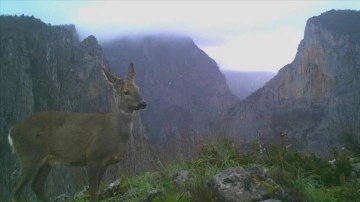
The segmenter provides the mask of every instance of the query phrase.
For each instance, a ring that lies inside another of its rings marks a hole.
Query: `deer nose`
[[[140,109],[145,109],[147,107],[147,103],[145,101],[141,101],[143,102],[140,102],[137,108]]]

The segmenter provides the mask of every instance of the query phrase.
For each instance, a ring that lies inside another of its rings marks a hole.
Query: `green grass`
[[[241,166],[255,163],[269,168],[269,172],[274,181],[284,188],[287,193],[297,201],[318,202],[324,201],[328,202],[357,201],[360,197],[360,184],[350,180],[350,156],[334,152],[334,157],[338,160],[335,167],[331,166],[326,160],[317,157],[313,154],[309,153],[302,153],[295,151],[290,151],[283,147],[279,146],[269,146],[267,156],[260,152],[254,147],[253,151],[245,154],[238,153],[232,141],[225,139],[217,144],[207,144],[200,147],[198,154],[194,159],[186,161],[181,161],[167,165],[160,171],[154,172],[147,172],[140,175],[130,176],[122,176],[122,181],[121,186],[113,198],[104,200],[105,201],[140,201],[150,192],[156,190],[159,192],[153,199],[154,202],[161,201],[175,201],[184,202],[191,201],[195,202],[199,201],[216,201],[216,197],[214,193],[206,187],[206,182],[219,172],[227,168],[237,166]],[[172,178],[173,174],[181,170],[185,170],[190,171],[191,177],[184,183],[179,185],[174,183]],[[75,197],[72,201],[84,201],[83,199]]]
[[[294,182],[294,188],[298,190],[302,193],[303,193],[305,201],[312,202],[335,202],[346,201],[337,195],[332,192],[331,189],[326,189],[326,188],[323,184],[319,176],[313,175],[314,176],[302,177],[298,177]]]

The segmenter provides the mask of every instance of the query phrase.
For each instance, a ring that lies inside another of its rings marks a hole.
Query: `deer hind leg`
[[[46,179],[51,169],[51,167],[49,164],[45,163],[39,170],[32,183],[32,189],[41,201],[47,202],[51,201],[50,200],[45,190],[44,189]]]
[[[87,168],[87,172],[89,184],[90,202],[96,202],[98,197],[98,193],[99,185],[106,168],[98,165],[89,165]]]
[[[20,196],[25,186],[26,185],[31,181],[32,181],[37,174],[41,166],[39,165],[41,165],[38,160],[29,160],[25,161],[21,161],[20,164],[21,165],[19,177],[14,187],[14,189],[12,195],[12,200],[13,202],[17,202],[20,201]]]

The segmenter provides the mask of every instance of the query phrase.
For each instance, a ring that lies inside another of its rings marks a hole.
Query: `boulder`
[[[269,177],[266,169],[258,165],[249,165],[245,167],[235,167],[229,168],[215,175],[211,180],[207,182],[208,187],[214,191],[219,201],[228,201],[226,202],[235,201],[250,201],[262,201],[270,199],[274,201],[275,200],[281,200],[285,197],[285,193],[282,187],[277,184]]]

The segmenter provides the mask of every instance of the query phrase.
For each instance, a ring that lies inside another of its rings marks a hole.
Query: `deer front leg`
[[[90,202],[96,202],[98,197],[98,193],[99,185],[105,170],[105,168],[97,164],[92,164],[87,166],[87,172],[89,184]]]
[[[51,169],[51,166],[47,164],[44,164],[40,169],[38,173],[35,177],[32,184],[32,188],[41,201],[46,202],[50,202],[50,200],[45,190],[44,189],[46,179]]]

